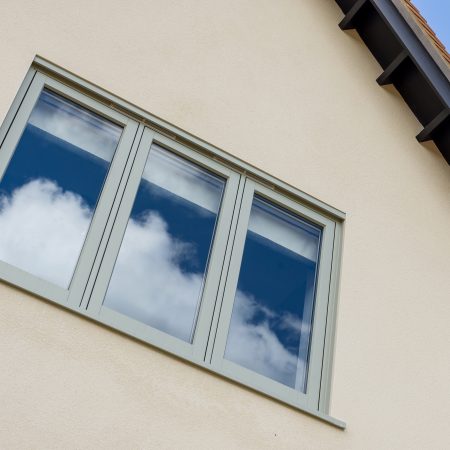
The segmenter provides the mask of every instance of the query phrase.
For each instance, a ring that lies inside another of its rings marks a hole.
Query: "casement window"
[[[0,275],[1,279],[280,400],[342,427],[342,422],[327,416],[343,213],[263,173],[254,168],[42,60],[38,59],[26,78],[0,131]]]

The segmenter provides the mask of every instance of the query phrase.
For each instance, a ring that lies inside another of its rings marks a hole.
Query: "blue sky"
[[[413,4],[417,7],[423,16],[442,42],[446,47],[449,52],[450,50],[450,0],[413,0]]]

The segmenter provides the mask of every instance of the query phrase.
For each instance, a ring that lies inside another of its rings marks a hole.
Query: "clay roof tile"
[[[436,34],[428,24],[425,18],[421,14],[417,7],[412,3],[412,0],[402,0],[404,4],[413,17],[420,26],[424,33],[434,45],[437,49],[444,60],[450,65],[450,54],[446,49],[444,44],[440,41]]]

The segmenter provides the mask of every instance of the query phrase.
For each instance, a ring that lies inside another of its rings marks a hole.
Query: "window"
[[[334,321],[343,213],[270,177],[212,147],[39,59],[35,65],[45,70],[31,69],[0,131],[0,279],[20,287],[299,408],[342,427],[342,423],[327,416]]]
[[[224,186],[225,180],[156,145],[151,147],[116,261],[103,306],[111,309],[186,342],[192,343],[199,305]]]

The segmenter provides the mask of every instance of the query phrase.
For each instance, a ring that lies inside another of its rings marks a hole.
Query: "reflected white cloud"
[[[249,224],[249,230],[279,245],[312,261],[317,263],[318,253],[319,233],[317,229],[296,217],[293,217],[285,212],[263,201],[256,199],[253,204]]]
[[[278,327],[297,336],[301,333],[309,333],[310,329],[309,325],[304,323],[298,318],[289,313],[278,314],[268,308],[261,306],[253,297],[238,290],[236,296],[228,337],[225,355],[226,358],[242,366],[289,386],[302,388],[306,375],[306,367],[305,354],[299,349],[301,353],[294,353],[284,346],[271,327],[270,322],[277,322]]]
[[[109,162],[111,161],[122,131],[122,128],[99,116],[49,91],[43,91],[29,119],[30,124],[47,132],[61,139],[87,151]]]
[[[186,273],[180,268],[180,263],[194,254],[195,248],[191,245],[173,239],[167,229],[167,223],[154,211],[138,220],[130,219],[105,302],[107,306],[186,341],[190,339],[202,286],[203,273]],[[0,259],[35,275],[64,287],[68,286],[78,259],[93,213],[78,195],[70,192],[64,192],[52,181],[36,179],[17,189],[9,196],[0,197]],[[310,330],[309,325],[290,313],[285,312],[281,314],[259,304],[257,300],[238,290],[226,350],[226,357],[243,366],[290,386],[299,385],[299,377],[305,379],[307,348]],[[285,347],[271,327],[275,322],[277,327],[285,332],[303,336],[306,347],[295,352]]]
[[[186,341],[190,338],[202,285],[202,273],[184,273],[180,267],[180,262],[195,255],[195,248],[191,245],[173,239],[167,231],[167,225],[157,213],[151,213],[137,221],[130,219],[105,302],[110,307]],[[63,192],[53,181],[36,179],[14,190],[11,196],[0,197],[0,259],[12,265],[63,287],[68,287],[89,227],[92,212],[78,195],[70,192]]]
[[[155,145],[153,145],[149,154],[148,161],[145,167],[143,175],[143,179],[170,192],[175,195],[199,206],[210,212],[217,213],[219,209],[221,197],[221,193],[224,185],[224,181],[218,177],[195,165]]]
[[[183,260],[191,256],[194,249],[191,245],[173,239],[167,230],[167,223],[155,212],[151,212],[140,221],[130,219],[104,304],[109,307],[167,333],[186,341],[190,340],[198,302],[200,296],[202,284],[202,273],[184,273],[178,264]]]
[[[53,182],[43,179],[36,179],[12,191],[11,196],[0,196],[0,259],[12,265],[65,288],[69,286],[91,219],[92,212],[79,195],[69,192],[64,192]]]
[[[139,216],[139,220],[130,218],[104,303],[108,307],[187,342],[191,341],[192,333],[195,322],[198,304],[201,295],[204,267],[198,270],[192,269],[196,258],[196,242],[189,244],[175,239],[170,235],[167,224],[156,210],[148,210],[145,216]],[[191,218],[214,214],[218,212],[224,184],[224,180],[196,165],[154,144],[150,151],[142,178],[149,183],[142,183],[140,189],[150,189],[153,196],[161,193],[160,188],[173,194],[170,203],[173,216],[170,220],[184,223],[183,213],[178,214],[176,209],[178,204],[189,208]],[[189,236],[189,221],[187,221],[186,230]],[[210,244],[205,242],[197,244]],[[197,226],[201,226],[197,220]]]

